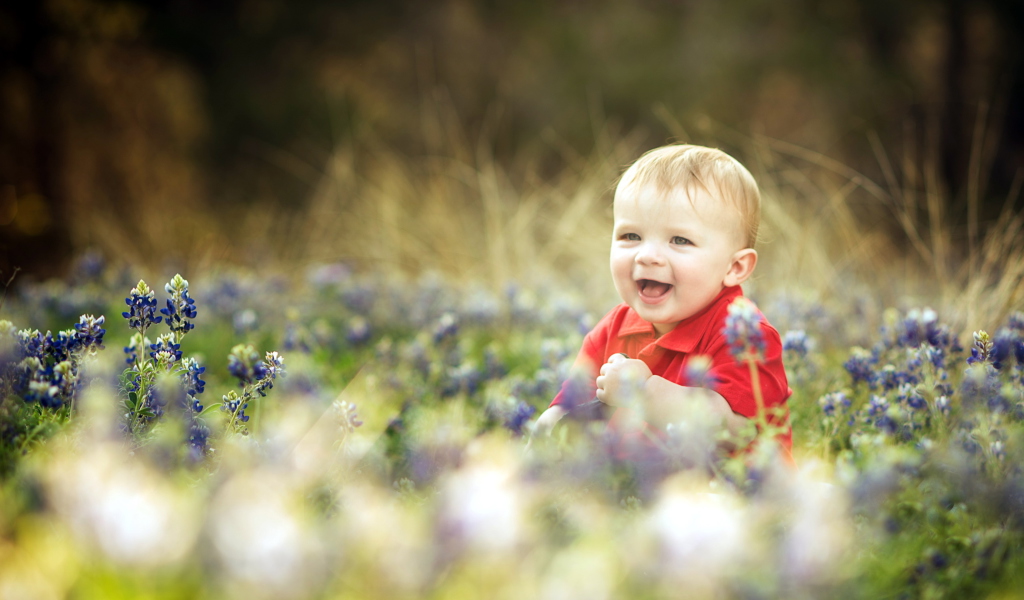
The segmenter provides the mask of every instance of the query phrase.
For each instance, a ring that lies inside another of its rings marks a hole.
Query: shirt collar
[[[686,353],[692,352],[705,333],[718,312],[715,308],[720,305],[729,305],[734,298],[743,294],[740,286],[725,287],[714,300],[698,313],[682,321],[671,331],[655,341],[657,345],[670,350]],[[641,319],[634,310],[629,309],[618,332],[619,338],[643,334],[653,337],[658,336],[652,324]]]

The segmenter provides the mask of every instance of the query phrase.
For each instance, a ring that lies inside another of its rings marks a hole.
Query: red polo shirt
[[[734,412],[752,419],[756,417],[757,410],[748,364],[737,362],[723,333],[729,304],[743,293],[740,286],[727,287],[701,312],[679,323],[673,330],[658,338],[652,324],[643,320],[627,305],[621,304],[608,313],[585,338],[573,367],[574,372],[589,373],[589,389],[579,399],[586,401],[594,398],[599,369],[613,354],[622,353],[645,362],[653,374],[683,386],[687,386],[686,367],[690,357],[701,355],[711,358],[711,367],[707,377],[711,388],[726,400]],[[787,452],[793,445],[786,401],[791,394],[782,360],[782,342],[779,334],[762,315],[761,326],[766,348],[764,360],[757,365],[763,400],[769,423],[784,430],[778,439]],[[567,381],[550,405],[566,404],[567,394],[579,395],[579,391],[571,392]],[[612,417],[613,424],[623,417],[620,407]]]

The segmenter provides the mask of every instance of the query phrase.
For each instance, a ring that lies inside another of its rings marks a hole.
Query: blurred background
[[[225,265],[281,269],[300,262],[346,262],[358,267],[411,273],[433,268],[500,283],[543,271],[578,273],[584,282],[606,261],[609,191],[621,169],[643,151],[672,140],[720,146],[749,165],[766,193],[765,251],[781,274],[823,273],[812,285],[843,288],[850,273],[875,273],[883,265],[944,280],[985,267],[988,287],[1011,267],[1024,274],[1018,241],[1024,154],[1024,5],[1015,0],[678,1],[482,0],[223,1],[44,0],[0,7],[0,273],[26,280],[67,276],[75,258],[87,249],[119,262],[184,273]],[[999,302],[1019,303],[1020,280]]]

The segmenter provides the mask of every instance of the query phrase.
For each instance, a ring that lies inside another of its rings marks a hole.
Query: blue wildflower
[[[181,359],[182,355],[180,348],[180,344],[174,342],[176,336],[172,333],[168,333],[159,335],[155,343],[149,345],[149,355],[166,369],[171,365]]]
[[[889,402],[886,397],[873,394],[867,408],[869,419],[879,430],[889,433],[894,433],[897,428],[897,424],[891,413]]]
[[[152,347],[149,338],[144,338],[141,333],[135,333],[129,340],[129,344],[123,348],[124,352],[127,356],[125,362],[129,365],[135,365],[140,362],[139,357],[141,352],[146,348]]]
[[[991,338],[986,331],[980,330],[973,333],[974,341],[971,350],[971,355],[967,360],[968,364],[975,364],[981,362],[988,362],[991,354],[992,346]]]
[[[909,384],[905,383],[900,385],[898,395],[899,401],[905,404],[914,410],[921,410],[927,408],[927,403],[925,399],[920,393],[917,388]]]
[[[852,400],[845,392],[840,391],[826,394],[820,397],[818,401],[825,415],[830,417],[835,415],[837,410],[844,413],[849,409],[852,404]]]
[[[182,360],[181,364],[183,371],[181,378],[183,388],[190,400],[190,407],[193,412],[198,414],[202,412],[203,408],[197,397],[203,393],[205,389],[205,382],[201,377],[206,368],[199,365],[197,361],[193,358],[189,357]]]
[[[359,346],[368,342],[371,338],[372,333],[368,321],[363,317],[358,315],[349,320],[346,336],[346,340],[353,346]]]
[[[31,357],[42,359],[46,356],[46,337],[37,330],[24,329],[17,332],[17,336],[22,358]]]
[[[765,342],[761,328],[762,318],[755,305],[750,300],[740,296],[733,301],[728,308],[728,314],[723,331],[729,345],[731,352],[738,362],[751,359],[758,361],[764,360]]]
[[[801,358],[807,355],[809,348],[809,341],[804,330],[792,330],[787,332],[783,338],[783,350],[790,352]]]
[[[266,365],[260,359],[259,355],[252,345],[246,344],[238,344],[231,349],[229,356],[228,370],[231,375],[237,378],[242,386],[249,384],[262,379],[266,373]]]
[[[278,352],[266,352],[261,371],[262,375],[253,391],[261,396],[266,396],[266,390],[273,388],[274,380],[279,376],[283,376],[285,373],[283,357],[280,356]]]
[[[844,368],[852,375],[854,385],[859,381],[863,381],[873,388],[877,385],[877,377],[874,371],[874,366],[877,362],[877,358],[871,352],[859,347],[854,347],[850,358],[844,364]]]
[[[249,421],[249,416],[244,414],[248,404],[245,397],[240,397],[236,392],[232,390],[222,397],[221,410],[226,412],[231,415],[232,422],[237,421],[244,423]]]
[[[446,312],[441,316],[436,324],[432,335],[434,344],[436,345],[447,339],[452,338],[457,335],[459,326],[456,317],[451,312]]]
[[[96,317],[90,314],[88,315],[81,315],[79,322],[74,325],[75,333],[74,332],[76,348],[90,352],[103,349],[103,338],[106,332],[102,327],[105,322],[105,316]]]
[[[1019,342],[1019,336],[1014,331],[1007,328],[1001,328],[996,334],[992,342],[989,356],[989,360],[996,369],[1001,369],[1003,362],[1009,359],[1014,350],[1015,345]]]
[[[183,278],[177,273],[165,286],[165,290],[171,297],[166,300],[166,308],[159,310],[165,316],[165,320],[171,331],[177,334],[179,341],[181,336],[195,328],[191,320],[196,318],[197,314],[194,298],[189,297],[188,281]]]
[[[156,315],[157,302],[153,290],[141,279],[136,287],[131,290],[130,295],[125,301],[130,311],[121,313],[124,318],[128,319],[130,328],[143,332],[151,325],[162,322],[162,317]]]
[[[522,435],[522,431],[523,427],[529,420],[536,411],[535,407],[521,400],[518,400],[511,412],[504,421],[504,426],[516,435]]]
[[[687,360],[684,366],[684,379],[687,387],[697,387],[713,389],[715,382],[714,378],[710,374],[711,362],[710,357],[703,355],[696,355]]]

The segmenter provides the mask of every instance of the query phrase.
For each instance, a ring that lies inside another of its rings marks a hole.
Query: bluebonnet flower
[[[346,435],[354,432],[356,428],[360,427],[364,423],[358,417],[356,404],[344,400],[338,399],[332,403],[332,408],[335,417],[339,425],[339,429]]]
[[[368,321],[363,317],[358,315],[349,320],[346,336],[347,341],[352,345],[357,346],[363,345],[371,339],[372,333]]]
[[[908,383],[904,383],[899,386],[898,399],[914,410],[921,410],[927,407],[927,403],[925,399],[920,393],[916,387]]]
[[[209,451],[208,441],[210,433],[210,429],[198,420],[193,419],[189,425],[188,432],[188,441],[190,458],[194,461],[200,461]]]
[[[974,343],[971,349],[971,355],[967,360],[968,364],[973,364],[981,362],[989,362],[993,344],[989,335],[986,331],[980,330],[973,333]]]
[[[885,397],[873,394],[867,408],[867,412],[869,419],[879,430],[889,433],[893,433],[897,430],[897,425],[891,414],[889,402]]]
[[[881,386],[884,390],[891,390],[896,388],[899,384],[902,378],[901,373],[896,370],[895,366],[891,364],[886,364],[881,370],[877,372],[876,383]]]
[[[103,338],[106,330],[102,328],[105,322],[105,316],[96,317],[90,314],[80,316],[79,323],[74,325],[75,333],[75,344],[77,349],[93,352],[104,348],[103,343]]]
[[[687,387],[697,387],[713,389],[715,383],[714,378],[710,376],[711,358],[703,355],[697,355],[688,359],[684,367],[684,379]]]
[[[345,289],[341,293],[341,299],[343,304],[352,311],[359,314],[368,314],[375,302],[375,293],[372,287],[364,285],[356,285]]]
[[[809,341],[804,330],[792,330],[787,332],[783,338],[783,350],[791,352],[802,359],[807,355],[809,348]]]
[[[738,362],[752,359],[758,361],[763,360],[764,352],[766,347],[761,327],[762,319],[754,304],[749,300],[742,296],[735,299],[728,308],[728,314],[723,331],[732,353]]]
[[[849,409],[852,403],[852,399],[845,393],[841,391],[826,394],[820,397],[818,401],[825,415],[830,417],[835,415],[837,410],[844,413]]]
[[[536,411],[535,407],[521,400],[517,400],[512,410],[504,422],[504,426],[516,435],[522,435],[523,431],[523,427],[529,420]]]
[[[484,363],[483,374],[486,379],[499,379],[507,375],[508,370],[501,360],[496,351],[489,347],[484,350]]]
[[[127,356],[125,362],[129,365],[137,365],[140,361],[140,352],[147,348],[151,348],[151,343],[148,338],[144,338],[141,333],[135,333],[129,340],[129,344],[123,348],[124,352]]]
[[[1010,358],[1011,354],[1014,352],[1015,346],[1019,341],[1019,337],[1017,333],[1010,329],[1006,328],[1001,328],[996,334],[992,342],[989,356],[989,360],[996,369],[1001,369],[1003,362]]]
[[[156,315],[156,308],[157,304],[154,291],[141,279],[135,288],[131,290],[130,295],[125,301],[129,308],[129,312],[123,312],[122,316],[128,320],[130,328],[143,332],[151,325],[162,322],[162,317]]]
[[[897,344],[906,347],[915,348],[926,342],[936,347],[948,345],[944,336],[946,332],[938,322],[937,313],[929,307],[922,310],[916,309],[910,310],[905,319],[901,322],[902,327],[898,329]]]
[[[984,404],[988,405],[992,398],[998,394],[1001,386],[996,369],[989,362],[980,362],[972,365],[965,371],[960,390],[964,406],[972,407]]]
[[[182,355],[180,348],[180,344],[175,343],[175,334],[171,333],[166,333],[158,336],[156,343],[149,345],[149,356],[166,369],[170,368],[171,365],[181,359]]]
[[[261,370],[263,374],[253,391],[261,396],[266,396],[266,390],[273,388],[273,383],[276,378],[285,374],[284,363],[283,359],[277,351],[267,352],[262,363],[263,367]]]
[[[233,389],[222,397],[221,410],[231,415],[231,425],[235,427],[236,421],[243,423],[248,422],[250,417],[244,413],[248,406],[248,404],[245,397],[239,396]]]
[[[950,403],[948,395],[941,395],[936,398],[935,402],[935,406],[943,415],[948,415],[950,411]]]
[[[43,359],[46,354],[46,337],[37,330],[24,329],[17,332],[19,346],[21,353],[21,357],[33,357]]]
[[[454,337],[458,332],[458,322],[455,316],[449,312],[445,312],[439,319],[434,328],[432,337],[435,345],[439,344],[445,340]]]
[[[877,362],[877,358],[870,352],[860,347],[853,347],[851,357],[844,363],[844,367],[850,374],[855,384],[859,381],[864,381],[873,389],[877,384],[877,377],[874,371],[874,366]]]
[[[190,407],[193,412],[198,414],[202,412],[203,408],[197,397],[205,391],[205,382],[201,377],[206,368],[199,365],[197,361],[193,358],[189,357],[182,360],[181,364],[183,371],[181,378],[183,387],[190,401]]]
[[[191,320],[196,318],[197,314],[194,301],[189,295],[188,282],[177,273],[165,286],[165,290],[171,297],[166,300],[166,308],[159,310],[165,316],[165,320],[171,331],[177,335],[177,340],[195,327]]]
[[[238,379],[241,385],[250,384],[263,378],[266,374],[266,365],[261,361],[258,353],[251,344],[239,344],[233,347],[229,355],[229,359],[228,370],[230,374]]]

